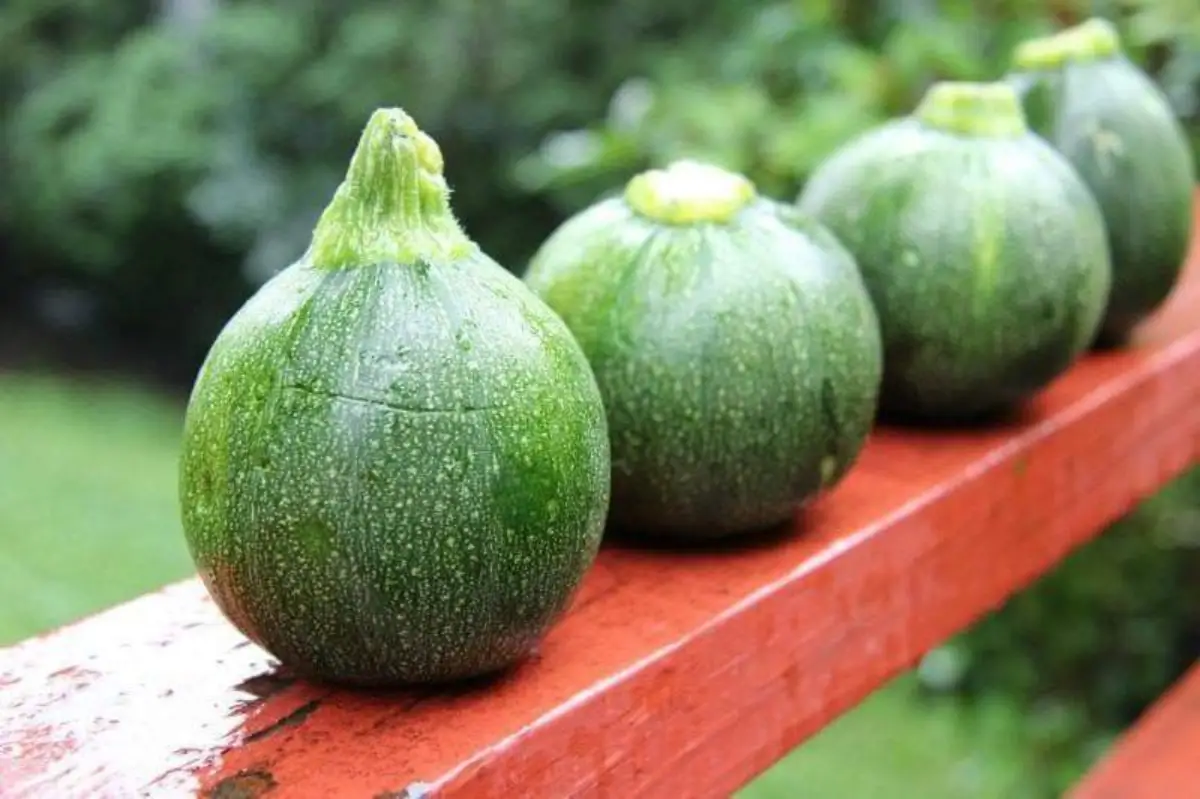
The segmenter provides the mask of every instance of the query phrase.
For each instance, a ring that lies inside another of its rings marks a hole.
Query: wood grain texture
[[[1125,351],[1092,354],[1040,395],[1017,421],[985,429],[926,431],[880,428],[842,487],[798,516],[788,531],[739,549],[679,553],[606,546],[568,615],[549,635],[538,656],[501,678],[450,693],[353,694],[294,681],[223,621],[196,581],[184,582],[46,636],[0,651],[0,795],[74,797],[204,794],[214,796],[500,796],[703,797],[727,795],[937,644],[999,604],[1188,465],[1200,455],[1200,247],[1194,247],[1189,272],[1168,306]]]
[[[1200,797],[1200,663],[1196,663],[1163,697],[1159,699],[1117,743],[1110,752],[1069,794],[1069,799],[1159,799]]]

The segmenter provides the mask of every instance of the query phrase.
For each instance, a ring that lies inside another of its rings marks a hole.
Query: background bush
[[[818,161],[846,138],[911,106],[934,78],[989,78],[1001,74],[1015,40],[1097,12],[1118,14],[1135,53],[1158,74],[1184,119],[1199,120],[1200,14],[1189,0],[1124,3],[890,0],[779,2],[714,1],[700,14],[685,0],[494,0],[410,0],[406,3],[238,0],[7,0],[0,9],[0,159],[0,235],[6,284],[70,285],[112,326],[178,352],[184,374],[194,367],[218,327],[250,289],[302,252],[315,217],[335,186],[368,112],[384,102],[404,105],[444,146],[457,211],[477,241],[516,272],[556,223],[642,167],[682,154],[705,157],[749,173],[768,194],[791,197]]]
[[[1030,0],[887,0],[763,2],[712,0],[701,13],[686,0],[408,0],[404,3],[310,0],[3,0],[0,17],[0,315],[41,308],[43,320],[117,334],[133,351],[157,351],[186,386],[218,327],[256,285],[300,254],[370,111],[381,104],[402,104],[443,145],[457,213],[480,245],[516,272],[559,221],[646,166],[687,154],[747,172],[767,194],[792,198],[817,163],[848,137],[911,107],[932,80],[1000,76],[1016,40],[1100,13],[1119,21],[1131,52],[1160,82],[1200,148],[1200,7],[1192,0],[1089,2]],[[1029,704],[1028,733],[1046,757],[1034,780],[1047,791],[1094,752],[1105,733],[1130,720],[1197,652],[1197,545],[1193,534],[1163,537],[1162,530],[1197,530],[1200,480],[1183,481],[927,663],[927,681],[976,701],[984,694],[1009,696]]]

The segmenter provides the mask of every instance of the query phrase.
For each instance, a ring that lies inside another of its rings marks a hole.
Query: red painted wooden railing
[[[449,693],[357,694],[294,681],[223,621],[196,581],[184,582],[0,653],[0,795],[92,798],[150,795],[272,796],[595,796],[702,797],[727,795],[943,640],[1000,603],[1200,457],[1200,245],[1184,280],[1168,305],[1126,351],[1091,354],[1034,401],[1022,418],[1003,427],[960,431],[878,430],[845,484],[797,518],[789,535],[738,550],[683,553],[605,547],[568,616],[552,631],[537,657],[503,678]]]

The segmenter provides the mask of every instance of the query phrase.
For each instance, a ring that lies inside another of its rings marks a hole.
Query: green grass
[[[130,598],[191,573],[192,567],[180,530],[176,502],[176,454],[182,416],[181,404],[143,389],[106,382],[78,382],[37,374],[0,374],[0,645],[12,642]]]
[[[74,381],[45,374],[0,374],[0,645],[46,630],[188,575],[193,570],[179,528],[176,488],[176,457],[182,419],[182,404],[145,389],[119,383]],[[884,688],[740,792],[740,799],[1003,799],[1014,796],[1021,757],[1015,747],[1017,720],[1012,712],[966,713],[950,701],[921,701],[909,676]]]
[[[1014,708],[1002,705],[968,710],[950,699],[921,697],[916,690],[915,679],[907,674],[871,695],[866,701],[796,749],[738,794],[738,799],[960,799],[1009,799],[1023,795],[1023,752],[1018,748],[1020,720]]]

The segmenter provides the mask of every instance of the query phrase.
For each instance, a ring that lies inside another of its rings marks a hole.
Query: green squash
[[[1018,404],[1068,368],[1092,341],[1108,296],[1111,274],[1103,221],[1097,203],[1066,160],[1028,129],[1014,90],[1001,83],[943,83],[932,86],[912,114],[890,121],[844,144],[816,169],[799,197],[798,208],[826,225],[856,258],[879,315],[884,343],[884,374],[880,405],[885,415],[908,420],[972,421]]]
[[[1014,54],[1014,70],[1007,79],[1020,92],[1031,126],[1070,161],[1099,202],[1106,222],[1113,269],[1113,287],[1098,341],[1102,346],[1124,343],[1134,327],[1161,306],[1171,292],[1181,272],[1192,233],[1196,169],[1186,136],[1162,92],[1140,69],[1123,55],[1117,34],[1111,23],[1095,19],[1056,34],[1022,43]]]
[[[609,446],[601,396],[584,355],[562,322],[520,282],[480,251],[451,215],[439,147],[401,110],[379,110],[369,120],[342,184],[318,222],[308,252],[268,281],[225,325],[206,358],[189,400],[183,437],[180,488],[184,532],[201,577],[221,610],[241,631],[303,677],[370,687],[452,680],[502,669],[528,654],[566,605],[595,556],[604,526],[610,493]]]
[[[791,517],[796,507],[842,478],[857,457],[873,422],[882,364],[877,319],[852,259],[830,234],[789,207],[759,196],[747,178],[711,165],[682,160],[663,170],[651,170],[632,178],[622,194],[602,200],[565,222],[538,250],[524,279],[570,326],[593,366],[607,409],[612,446],[613,476],[612,527],[625,535],[708,540],[769,527]]]

